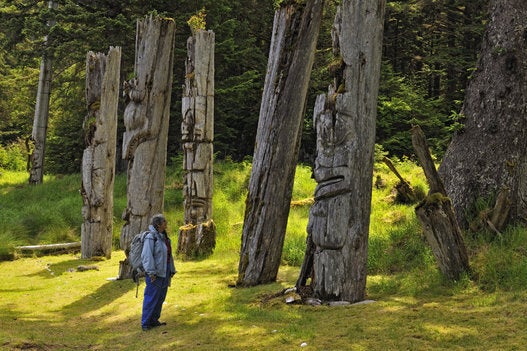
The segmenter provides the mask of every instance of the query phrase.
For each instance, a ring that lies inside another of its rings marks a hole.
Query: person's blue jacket
[[[168,252],[164,237],[166,236],[158,232],[154,226],[150,225],[149,228],[150,233],[146,235],[141,256],[143,266],[147,275],[155,275],[162,278],[167,278],[167,259]],[[169,264],[170,274],[169,278],[176,273],[175,265],[173,255],[171,255]],[[171,245],[170,240],[167,235],[168,244]]]

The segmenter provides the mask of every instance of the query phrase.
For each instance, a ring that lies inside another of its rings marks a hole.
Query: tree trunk
[[[214,31],[197,30],[187,41],[187,52],[185,87],[183,94],[182,105],[183,122],[181,128],[184,153],[184,214],[185,224],[179,231],[177,252],[187,258],[194,258],[211,254],[215,248],[216,228],[212,219],[213,173],[214,99]]]
[[[128,160],[127,179],[127,207],[122,215],[125,222],[121,232],[120,246],[128,254],[131,241],[135,234],[147,229],[153,215],[163,211],[165,173],[170,109],[175,30],[175,22],[171,19],[163,19],[150,16],[137,22],[135,78],[126,83],[125,92],[129,100],[124,113],[124,122],[126,130],[123,136],[123,158]],[[127,260],[121,262],[120,278],[131,277]]]
[[[121,48],[117,47],[109,50],[108,56],[98,53],[88,52],[86,66],[86,101],[88,112],[83,123],[86,146],[83,154],[82,169],[82,183],[81,194],[83,198],[83,204],[82,213],[84,221],[81,227],[81,258],[88,258],[98,256],[111,257],[113,229],[113,192],[115,168],[117,121],[117,112],[119,96]]]
[[[309,0],[303,5],[292,1],[282,5],[275,13],[272,39],[257,132],[255,149],[244,220],[238,278],[238,284],[242,286],[250,286],[274,281],[278,272],[289,211],[293,183],[300,144],[307,91],[314,59],[314,54],[321,22],[324,0]]]
[[[342,75],[337,74],[328,94],[318,96],[314,111],[314,123],[317,133],[317,154],[314,175],[317,185],[315,192],[315,202],[310,211],[308,228],[307,249],[297,286],[299,293],[312,293],[314,297],[328,301],[345,301],[354,302],[363,300],[365,296],[368,244],[373,170],[376,109],[380,70],[385,0],[345,0],[337,12],[334,25],[333,39],[334,53],[342,58]]]
[[[30,139],[29,156],[29,184],[41,184],[43,180],[44,170],[44,164],[45,146],[47,133],[52,75],[52,61],[49,53],[45,53],[41,62],[35,110],[32,134]],[[56,9],[58,5],[55,1],[48,1],[48,9]],[[53,21],[48,21],[48,27],[54,26],[55,22]],[[47,35],[44,40],[44,46],[47,47]]]
[[[461,231],[457,222],[450,200],[447,196],[441,179],[438,174],[431,156],[429,150],[425,137],[420,127],[417,126],[412,129],[412,142],[417,155],[425,173],[430,188],[428,196],[415,208],[416,215],[421,223],[423,230],[441,271],[448,279],[455,280],[459,279],[462,274],[469,271],[469,261]]]
[[[477,199],[495,200],[499,192],[507,189],[510,197],[509,221],[527,220],[527,142],[525,110],[527,95],[527,43],[526,39],[527,17],[527,3],[523,0],[492,0],[490,4],[491,16],[483,40],[479,61],[472,80],[468,85],[462,110],[462,114],[466,119],[464,130],[455,135],[449,146],[439,170],[444,181],[447,192],[452,201],[458,220],[463,227],[467,227],[474,215],[475,203]]]

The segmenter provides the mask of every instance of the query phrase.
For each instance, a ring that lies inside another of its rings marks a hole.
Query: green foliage
[[[433,153],[438,154],[443,153],[448,142],[449,136],[444,127],[451,117],[438,109],[442,103],[441,99],[427,99],[423,91],[416,91],[414,86],[410,85],[403,76],[394,72],[389,64],[383,63],[381,74],[381,82],[378,107],[376,143],[381,144],[389,154],[399,157],[413,155],[413,150],[410,131],[413,125],[420,125],[426,136]]]
[[[204,28],[205,8],[208,28],[216,33],[215,60],[215,150],[219,159],[229,156],[238,162],[253,152],[273,21],[273,13],[280,1],[252,2],[219,0],[196,3],[191,1],[146,3],[142,1],[114,2],[61,1],[57,9],[49,10],[44,2],[22,1],[0,2],[0,144],[5,145],[30,136],[40,60],[44,54],[52,58],[54,77],[52,92],[46,172],[71,173],[79,170],[80,156],[84,147],[76,129],[86,112],[83,100],[85,54],[88,50],[106,52],[109,46],[120,46],[122,50],[121,81],[133,74],[136,20],[150,14],[173,16],[178,29],[174,62],[184,62],[186,55],[186,38],[192,33],[187,23],[192,16],[195,28]],[[421,125],[435,155],[442,156],[453,132],[462,129],[463,119],[457,115],[463,96],[463,90],[474,66],[483,28],[484,5],[479,2],[454,0],[450,2],[388,1],[383,45],[384,59],[378,110],[377,141],[392,156],[413,155],[408,131],[413,124]],[[333,61],[331,30],[338,1],[327,1],[308,96],[300,156],[302,161],[308,163],[314,160],[315,140],[311,114],[316,95],[326,91],[333,78],[331,72]],[[184,75],[184,65],[175,64],[168,151],[170,159],[180,152],[181,98]],[[47,45],[42,45],[45,34],[49,37]],[[124,129],[121,121],[118,132],[121,136]],[[46,25],[50,19],[56,21],[52,27]]]
[[[2,169],[14,171],[22,171],[26,169],[27,162],[27,158],[26,154],[25,147],[22,141],[8,145],[4,147],[0,144],[0,170]]]
[[[187,22],[187,23],[190,28],[192,32],[194,32],[198,30],[205,30],[206,28],[206,13],[205,8],[203,8],[197,12],[197,14],[191,16]]]
[[[504,231],[501,238],[490,232],[477,233],[465,238],[473,274],[453,284],[444,280],[438,270],[437,265],[414,213],[414,206],[395,204],[391,190],[398,180],[383,164],[377,164],[374,171],[386,181],[386,188],[373,188],[368,257],[369,294],[376,296],[387,294],[408,294],[415,296],[440,292],[446,289],[464,290],[473,283],[486,292],[523,290],[527,283],[527,230],[523,227],[511,227]],[[2,171],[0,178],[0,194],[2,198],[0,206],[0,256],[4,259],[13,259],[13,247],[19,245],[73,241],[80,241],[80,232],[82,199],[79,193],[80,175],[71,175],[56,177],[46,176],[44,184],[37,186],[27,185],[27,174],[20,172]],[[213,257],[234,260],[239,251],[246,197],[251,164],[247,162],[236,163],[230,160],[217,160],[215,164],[214,181],[213,218],[217,226],[217,244]],[[282,264],[298,269],[303,260],[309,211],[315,184],[308,166],[298,166],[294,186],[293,197],[282,255]],[[170,224],[169,234],[177,242],[178,227],[183,224],[182,159],[178,157],[167,170],[165,196],[165,211]],[[118,174],[115,181],[114,204],[114,248],[118,250],[120,230],[122,226],[121,214],[126,206],[126,174]],[[400,161],[394,160],[397,169],[412,186],[427,189],[421,169],[408,160]]]

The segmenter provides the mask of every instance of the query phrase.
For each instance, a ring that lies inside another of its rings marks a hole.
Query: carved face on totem
[[[318,184],[317,188],[315,192],[315,197],[326,197],[335,196],[341,193],[350,191],[350,187],[349,152],[351,152],[352,134],[348,115],[342,112],[333,113],[327,110],[315,116],[316,129],[317,131],[317,156],[315,162],[314,177]]]

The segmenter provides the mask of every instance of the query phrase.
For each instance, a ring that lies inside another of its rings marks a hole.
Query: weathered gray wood
[[[283,4],[275,13],[272,39],[257,132],[255,149],[245,211],[237,285],[248,286],[275,281],[278,272],[289,211],[294,177],[300,143],[307,91],[322,16],[323,0],[309,0],[304,4],[289,2]]]
[[[477,67],[467,87],[461,114],[466,120],[463,130],[454,135],[440,166],[439,171],[444,181],[446,190],[453,203],[459,223],[466,228],[475,215],[475,203],[478,198],[495,199],[500,191],[505,188],[509,188],[510,206],[507,221],[527,221],[527,127],[526,109],[527,87],[527,43],[524,28],[527,28],[527,2],[523,0],[491,0],[489,6],[490,18],[484,35]],[[472,214],[467,218],[466,213]]]
[[[459,279],[463,273],[468,273],[470,269],[468,256],[462,235],[450,200],[447,196],[441,179],[438,174],[429,151],[425,136],[420,127],[412,127],[412,142],[417,156],[424,170],[430,189],[428,196],[415,208],[416,215],[421,223],[423,230],[441,271],[448,279],[455,280]]]
[[[398,177],[399,181],[395,187],[396,192],[397,190],[397,195],[395,199],[396,202],[409,204],[417,202],[417,198],[409,182],[404,179],[397,170],[389,158],[385,157],[384,156],[383,161],[394,174]]]
[[[337,11],[332,36],[334,40],[334,54],[342,56],[342,75],[336,75],[327,95],[318,95],[314,110],[314,122],[317,133],[317,154],[313,176],[318,183],[315,192],[315,202],[310,211],[306,254],[296,286],[300,293],[311,293],[314,297],[324,301],[345,301],[354,302],[364,300],[367,270],[367,254],[371,201],[376,108],[380,67],[385,1],[374,1],[345,0]]]
[[[81,253],[81,258],[89,258],[97,256],[111,257],[113,228],[113,191],[115,172],[118,103],[119,99],[121,49],[111,47],[107,56],[101,53],[88,52],[86,63],[86,102],[88,111],[83,124],[86,147],[83,154],[82,165],[82,179],[81,194],[83,198],[81,237],[82,246]]]
[[[187,54],[185,84],[182,101],[182,111],[183,119],[181,128],[184,154],[183,166],[184,174],[184,215],[185,225],[179,229],[177,253],[187,258],[193,258],[211,254],[215,246],[216,228],[212,218],[213,174],[213,146],[214,124],[214,32],[197,29],[187,41]]]
[[[168,131],[169,125],[175,29],[175,22],[171,19],[150,16],[137,22],[135,78],[127,82],[125,92],[129,100],[124,113],[124,122],[126,130],[123,136],[123,158],[128,160],[127,179],[127,207],[122,215],[125,222],[121,231],[120,246],[127,254],[133,236],[147,229],[152,216],[163,211],[164,189]],[[130,277],[130,270],[121,266],[119,279]],[[128,266],[126,259],[121,265]]]
[[[70,243],[66,243],[50,244],[35,245],[19,246],[15,247],[16,250],[26,251],[39,251],[56,250],[73,249],[77,249],[81,248],[81,242],[74,242]]]
[[[29,169],[29,184],[41,184],[43,180],[44,170],[44,161],[46,140],[49,115],[49,103],[51,91],[52,71],[52,61],[49,54],[44,54],[41,62],[38,87],[36,101],[33,125],[32,134],[30,138],[27,142],[29,157],[28,161]],[[55,1],[50,0],[48,3],[48,9],[56,9],[59,4]],[[49,28],[56,23],[51,20],[47,24]],[[47,46],[47,35],[44,39],[44,45]]]

